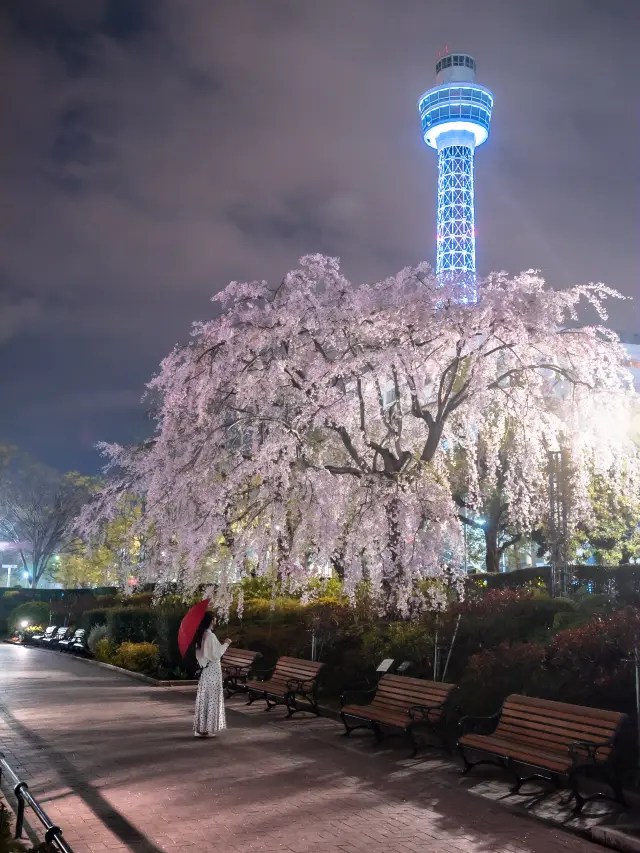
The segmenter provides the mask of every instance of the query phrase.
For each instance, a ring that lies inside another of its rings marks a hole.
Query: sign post
[[[7,581],[6,585],[8,589],[10,586],[11,575],[11,571],[18,568],[17,564],[2,564],[2,568],[7,570]]]

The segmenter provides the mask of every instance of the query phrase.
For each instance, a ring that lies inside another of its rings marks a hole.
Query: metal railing
[[[30,792],[27,783],[19,778],[6,760],[4,755],[0,752],[0,784],[4,773],[10,784],[17,800],[17,809],[15,833],[15,839],[23,838],[25,810],[27,806],[33,811],[45,830],[44,840],[61,853],[74,853],[63,837],[62,829],[53,823],[44,810]]]

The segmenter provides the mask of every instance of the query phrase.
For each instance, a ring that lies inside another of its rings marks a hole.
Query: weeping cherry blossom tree
[[[353,285],[342,275],[337,259],[309,255],[274,288],[264,282],[232,283],[213,299],[220,307],[217,318],[194,325],[191,342],[169,353],[148,388],[157,409],[154,439],[137,448],[103,445],[112,479],[104,491],[84,512],[79,526],[92,537],[113,513],[122,490],[145,497],[144,527],[157,543],[144,578],[162,585],[176,580],[186,591],[211,581],[228,597],[228,582],[246,572],[271,573],[296,586],[322,567],[333,566],[350,594],[366,579],[382,607],[403,614],[418,611],[425,582],[458,573],[461,562],[460,505],[453,499],[464,479],[464,501],[470,512],[499,481],[512,523],[519,529],[531,529],[541,515],[549,449],[564,447],[574,465],[572,516],[575,524],[588,509],[586,466],[623,481],[634,453],[620,428],[626,415],[630,393],[623,351],[614,334],[601,326],[578,326],[580,304],[590,304],[604,321],[606,298],[619,295],[600,284],[553,291],[532,271],[511,279],[500,273],[478,284],[478,303],[463,304],[458,283],[440,283],[425,264],[374,284]],[[509,466],[505,471],[500,459],[507,434]],[[451,467],[452,453],[462,464]]]

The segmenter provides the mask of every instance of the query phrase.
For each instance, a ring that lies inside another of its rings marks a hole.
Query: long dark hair
[[[201,648],[203,637],[206,631],[212,624],[214,620],[214,615],[210,612],[206,612],[198,628],[195,633],[194,637],[196,648]]]

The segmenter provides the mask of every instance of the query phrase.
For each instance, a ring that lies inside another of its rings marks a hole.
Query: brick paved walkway
[[[75,853],[132,850],[148,853],[203,850],[230,853],[369,853],[550,853],[554,851],[593,853],[602,848],[513,814],[499,805],[457,789],[453,770],[448,785],[433,781],[434,760],[405,761],[400,750],[376,754],[365,740],[340,738],[340,728],[331,721],[298,718],[287,722],[279,709],[269,714],[232,703],[228,716],[229,730],[216,740],[198,741],[191,736],[192,688],[151,688],[123,676],[55,653],[0,644],[0,747],[41,800],[52,818],[60,823]]]

